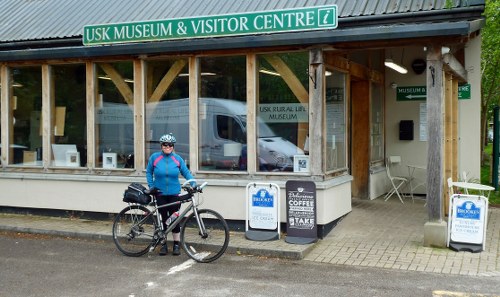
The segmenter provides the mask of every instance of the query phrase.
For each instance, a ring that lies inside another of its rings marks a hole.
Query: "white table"
[[[426,171],[426,167],[425,166],[417,165],[407,165],[408,167],[409,177],[408,175],[409,181],[410,191],[412,199],[413,202],[413,191],[419,187],[422,186],[423,186],[427,183],[424,181],[420,181],[415,185],[413,185],[414,182],[412,181],[417,180],[415,177],[415,171],[417,170],[421,170]]]
[[[490,192],[495,190],[495,188],[490,186],[476,183],[464,182],[453,182],[452,185],[458,188],[462,188],[466,190],[466,194],[468,194],[468,190],[475,190],[479,191],[482,196],[485,196],[483,192],[487,191],[486,199],[487,197],[488,199]]]

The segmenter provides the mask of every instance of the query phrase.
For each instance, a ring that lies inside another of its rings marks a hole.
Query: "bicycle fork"
[[[193,212],[195,216],[197,223],[199,227],[199,235],[204,239],[206,239],[208,236],[208,232],[207,232],[203,221],[200,217],[198,211],[196,207],[193,207]]]

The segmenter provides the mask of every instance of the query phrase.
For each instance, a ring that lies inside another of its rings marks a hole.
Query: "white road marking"
[[[167,275],[173,274],[178,272],[183,271],[189,268],[195,264],[196,262],[195,260],[189,259],[181,264],[173,267],[169,269]],[[199,253],[197,255],[199,259],[202,259],[208,255],[210,254],[208,253]]]
[[[168,273],[166,274],[168,275],[172,274],[185,270],[189,268],[196,263],[194,260],[190,259],[181,264],[173,267],[169,269]]]
[[[485,297],[489,296],[494,297],[499,295],[497,295],[475,293],[456,292],[439,290],[436,290],[432,292],[433,296],[434,297]]]

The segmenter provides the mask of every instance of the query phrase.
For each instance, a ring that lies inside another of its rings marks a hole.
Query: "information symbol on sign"
[[[331,7],[330,8],[318,9],[318,26],[322,27],[325,26],[331,27],[335,27],[337,26],[336,21],[336,9]]]

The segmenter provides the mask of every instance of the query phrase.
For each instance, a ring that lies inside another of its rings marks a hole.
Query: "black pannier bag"
[[[146,189],[144,186],[138,183],[131,183],[128,187],[128,189],[124,191],[123,201],[129,203],[147,204],[151,202],[151,198],[150,196],[145,194],[144,192]]]

